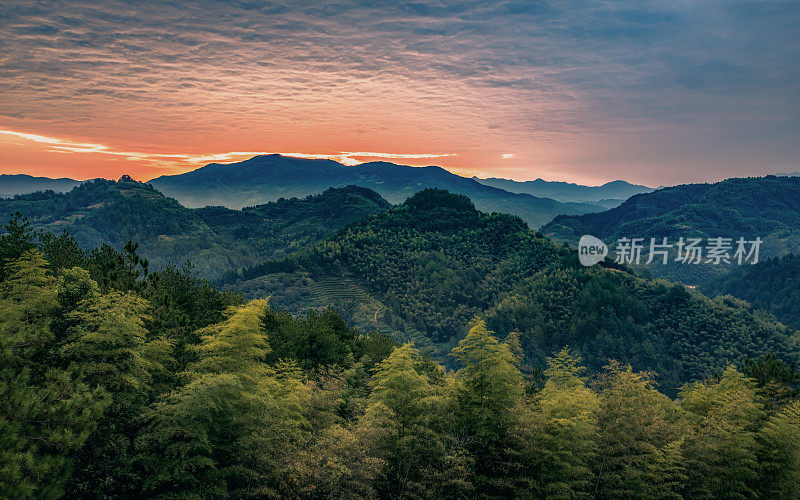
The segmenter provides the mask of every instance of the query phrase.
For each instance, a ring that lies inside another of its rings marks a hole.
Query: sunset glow
[[[355,1],[321,6],[316,2],[262,3],[204,1],[187,5],[67,2],[55,7],[46,1],[11,1],[0,6],[0,158],[0,172],[52,176],[116,178],[125,172],[142,179],[185,171],[209,162],[235,161],[267,151],[313,158],[332,158],[348,165],[380,159],[414,165],[438,164],[460,174],[529,179],[541,178],[596,184],[623,177],[632,182],[657,185],[799,170],[800,90],[796,84],[800,68],[796,38],[800,9],[797,3],[722,1],[700,4],[651,1],[600,3],[546,2],[524,7],[502,2],[399,4],[370,9]]]

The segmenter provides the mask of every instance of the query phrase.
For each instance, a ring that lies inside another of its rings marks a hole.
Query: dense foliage
[[[514,335],[502,343],[477,319],[452,352],[458,370],[450,371],[424,357],[410,344],[398,347],[379,337],[358,335],[331,312],[299,318],[274,312],[263,299],[228,308],[216,322],[199,328],[183,341],[186,363],[177,360],[180,335],[151,321],[152,307],[139,291],[103,290],[83,268],[52,269],[37,250],[27,250],[6,264],[0,288],[0,493],[3,497],[70,498],[154,497],[163,498],[510,498],[633,498],[796,498],[800,491],[800,401],[794,396],[767,407],[765,386],[729,365],[715,378],[684,385],[676,400],[657,392],[651,374],[611,361],[593,380],[586,379],[580,357],[564,347],[547,359],[542,385],[521,373]],[[305,350],[308,341],[326,348]]]
[[[305,272],[315,280],[348,278],[360,286],[352,301],[379,299],[388,308],[382,321],[417,327],[445,355],[436,359],[409,342],[399,346],[381,332],[359,332],[330,307],[294,315],[270,306],[271,298],[246,301],[241,293],[218,290],[188,267],[153,269],[137,244],[128,241],[118,250],[107,244],[86,252],[71,236],[34,233],[26,218],[12,217],[0,237],[0,497],[67,498],[731,498],[798,498],[800,491],[800,411],[797,336],[768,316],[729,296],[710,300],[678,284],[642,279],[620,268],[582,268],[570,250],[535,235],[516,217],[477,212],[467,198],[427,189],[400,206],[343,229],[336,237],[287,258],[266,263],[261,271]]]
[[[301,288],[314,292],[314,284],[325,284],[335,279],[356,282],[366,293],[345,295],[339,303],[344,314],[360,309],[346,305],[348,301],[361,302],[375,313],[373,326],[438,352],[440,361],[459,339],[472,317],[485,314],[490,327],[503,336],[517,331],[530,369],[563,345],[572,345],[584,358],[592,374],[602,369],[609,357],[633,364],[634,369],[655,371],[665,391],[673,395],[684,382],[709,376],[731,363],[775,351],[789,362],[797,355],[796,335],[770,317],[727,297],[712,301],[677,284],[640,279],[622,269],[581,267],[573,251],[533,234],[519,218],[498,214],[482,214],[466,198],[438,190],[424,190],[396,208],[350,226],[335,237],[289,257],[248,270],[246,276],[268,275],[257,279],[259,294],[273,294],[280,304],[290,306],[282,297],[290,290],[302,296]],[[311,283],[288,285],[282,280],[268,281],[270,275],[283,276],[290,272]],[[290,301],[300,302],[294,294]]]
[[[88,250],[106,244],[118,249],[128,241],[137,241],[154,268],[161,268],[170,263],[180,266],[190,261],[201,276],[215,278],[268,258],[276,258],[329,235],[344,226],[365,216],[387,209],[390,205],[373,191],[352,186],[328,190],[318,195],[302,199],[292,198],[238,210],[216,207],[189,209],[156,191],[151,185],[139,183],[126,176],[115,182],[100,179],[86,182],[67,193],[39,192],[0,200],[0,223],[7,223],[15,211],[24,214],[34,227],[55,233],[67,231],[82,249]]]
[[[699,288],[709,296],[728,294],[747,301],[755,307],[771,312],[784,323],[794,329],[800,329],[800,257],[794,254],[790,254],[785,256],[772,258],[751,266],[745,266],[731,270],[728,274],[705,282]]]

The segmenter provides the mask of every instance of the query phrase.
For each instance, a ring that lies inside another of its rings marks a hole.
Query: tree
[[[674,478],[680,474],[672,443],[679,439],[679,423],[677,419],[677,408],[669,398],[661,394],[653,387],[652,373],[635,373],[630,366],[611,361],[597,381],[599,392],[597,455],[593,465],[595,478],[594,497],[600,498],[674,497],[678,492],[665,490],[665,479],[674,482]],[[670,470],[665,473],[665,466]]]
[[[168,340],[173,345],[172,356],[176,365],[170,367],[172,374],[163,382],[173,388],[177,383],[175,375],[183,371],[197,356],[188,348],[201,342],[197,331],[212,324],[220,322],[224,319],[224,313],[229,307],[241,305],[244,301],[243,294],[235,292],[218,290],[208,282],[195,276],[193,267],[188,263],[181,270],[169,264],[163,269],[149,274],[147,286],[143,293],[149,304],[148,316],[146,320],[146,325],[151,335],[162,337]]]
[[[762,448],[759,458],[760,469],[760,484],[759,493],[764,498],[789,499],[800,498],[800,401],[794,401],[777,414],[773,416],[765,426],[760,430],[759,437]]]
[[[490,496],[511,494],[513,489],[511,468],[513,468],[511,431],[517,420],[516,411],[522,401],[522,376],[515,364],[513,355],[507,346],[497,341],[487,329],[483,320],[474,320],[469,332],[451,352],[463,366],[457,373],[456,386],[454,390],[457,439],[462,440],[475,459],[475,485],[480,494]]]
[[[767,413],[771,415],[777,412],[797,397],[800,393],[797,387],[800,382],[800,376],[794,362],[788,365],[770,353],[756,359],[746,359],[741,370],[748,377],[755,380],[758,394],[762,397]]]
[[[307,392],[298,369],[291,363],[270,367],[264,361],[269,349],[261,324],[267,300],[257,300],[228,311],[226,320],[200,330],[201,344],[190,348],[197,354],[197,361],[189,365],[184,375],[188,382],[156,404],[150,413],[150,424],[136,441],[141,453],[141,463],[147,474],[143,488],[149,496],[178,490],[187,495],[212,496],[281,496],[289,493],[288,458],[304,435]]]
[[[149,274],[149,262],[137,253],[138,244],[128,240],[121,253],[109,245],[104,244],[90,252],[87,261],[87,266],[93,279],[97,281],[103,291],[112,289],[124,292],[142,293],[146,286],[146,279]]]
[[[74,237],[66,232],[56,235],[52,233],[39,231],[37,234],[37,246],[44,256],[53,270],[68,269],[75,267],[86,267],[86,256],[79,246]]]
[[[432,398],[434,390],[427,377],[417,371],[419,354],[409,343],[396,349],[376,367],[372,382],[373,389],[367,410],[370,414],[383,416],[382,428],[386,429],[383,445],[384,458],[387,464],[386,481],[382,488],[384,494],[391,497],[402,497],[408,494],[409,489],[425,490],[423,483],[427,479],[422,473],[425,468],[435,466],[445,452],[441,438],[431,427],[431,420],[434,415],[436,399]]]
[[[148,303],[137,296],[112,290],[106,294],[100,294],[98,285],[90,279],[88,272],[78,267],[64,271],[59,290],[59,299],[63,301],[59,314],[65,321],[64,343],[59,350],[61,362],[70,367],[90,385],[103,387],[111,397],[111,403],[86,445],[76,457],[76,466],[68,493],[70,497],[109,497],[134,494],[138,479],[133,470],[133,442],[142,422],[142,416],[152,397],[153,375],[164,370],[161,364],[170,347],[158,339],[147,341],[148,334],[144,326]]]
[[[693,498],[712,497],[745,498],[755,496],[754,485],[758,475],[757,452],[757,432],[764,419],[763,405],[757,397],[755,383],[731,366],[726,369],[719,381],[697,382],[687,385],[681,392],[681,407],[688,412],[689,428],[682,448],[685,459],[688,480],[685,495]]]
[[[580,358],[564,348],[548,360],[548,367],[544,373],[546,380],[544,387],[535,397],[526,424],[521,430],[521,437],[526,444],[524,457],[530,468],[527,473],[532,483],[532,491],[536,497],[559,498],[591,498],[593,486],[591,464],[596,452],[598,398],[586,385],[585,380],[581,375],[586,369],[580,365]]]
[[[0,282],[9,274],[4,267],[10,262],[19,258],[27,251],[34,249],[33,234],[28,219],[22,216],[19,212],[15,212],[12,216],[8,223],[3,226],[4,234],[0,234]]]
[[[57,498],[63,494],[64,483],[69,479],[70,463],[75,453],[85,442],[109,403],[109,399],[103,388],[89,388],[72,366],[50,366],[45,361],[53,358],[54,338],[51,328],[52,315],[57,306],[55,281],[46,274],[47,263],[38,252],[28,250],[18,259],[7,264],[7,279],[0,284],[0,497],[24,497]]]

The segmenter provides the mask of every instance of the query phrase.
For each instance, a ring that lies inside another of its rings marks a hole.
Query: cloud
[[[272,154],[275,152],[261,151],[242,151],[208,154],[190,154],[174,153],[170,154],[126,151],[121,151],[102,144],[91,144],[9,130],[0,130],[0,135],[15,137],[29,141],[46,145],[47,150],[60,153],[81,153],[120,156],[129,160],[146,162],[156,167],[167,169],[182,171],[208,163],[215,162],[238,161],[258,155]],[[376,158],[412,160],[419,159],[429,159],[455,156],[454,154],[412,153],[348,152],[340,152],[331,154],[286,152],[277,154],[302,158],[331,159],[349,166],[357,165]]]
[[[528,160],[531,178],[541,170],[598,175],[612,165],[663,179],[638,179],[658,184],[673,176],[690,180],[715,173],[706,164],[722,162],[741,172],[789,164],[797,157],[800,128],[800,55],[797,43],[800,3],[793,1],[712,0],[701,2],[622,0],[613,2],[440,0],[407,2],[342,0],[321,3],[313,0],[157,2],[7,0],[0,7],[0,127],[57,136],[90,137],[89,142],[171,150],[271,149],[288,151],[385,150],[443,150],[455,153],[462,167],[493,168],[479,162],[498,160],[507,146]]]

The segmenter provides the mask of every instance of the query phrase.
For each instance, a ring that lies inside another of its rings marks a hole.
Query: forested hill
[[[734,178],[711,184],[690,184],[665,188],[649,193],[635,195],[618,207],[604,212],[572,216],[559,216],[541,229],[546,236],[575,245],[582,234],[591,234],[605,240],[623,237],[730,236],[739,235],[750,237],[769,237],[775,251],[789,243],[798,241],[797,234],[800,230],[800,178],[768,176],[759,178]]]
[[[254,296],[270,295],[273,306],[295,309],[332,303],[361,328],[374,328],[417,343],[435,353],[446,353],[463,335],[472,317],[481,315],[501,338],[517,332],[527,364],[538,367],[553,350],[568,345],[580,352],[591,370],[599,370],[610,358],[632,363],[636,369],[656,371],[663,389],[672,392],[689,380],[705,378],[731,362],[773,351],[788,360],[797,358],[796,335],[770,317],[727,297],[712,301],[682,286],[662,281],[648,281],[618,269],[581,267],[573,250],[536,235],[517,217],[478,212],[467,198],[436,190],[424,190],[398,207],[349,226],[336,236],[299,253],[247,270],[239,287]]]
[[[80,247],[87,250],[107,244],[120,249],[129,239],[140,244],[140,252],[147,257],[153,267],[161,267],[168,262],[181,266],[186,261],[192,261],[201,275],[211,278],[271,258],[279,257],[330,235],[342,227],[367,215],[386,210],[391,205],[376,193],[367,189],[353,186],[328,190],[318,195],[300,199],[285,199],[237,211],[217,206],[190,210],[149,185],[124,177],[117,182],[104,180],[89,181],[67,193],[39,192],[0,200],[0,223],[5,223],[15,211],[28,218],[35,228],[57,233],[65,231],[74,236]]]
[[[761,237],[760,260],[797,251],[800,246],[800,178],[768,176],[759,178],[734,178],[711,184],[690,184],[666,188],[632,197],[618,207],[604,212],[574,216],[559,216],[540,230],[554,240],[576,245],[581,235],[590,234],[612,245],[621,238],[643,238],[647,246],[653,237],[660,243],[665,236],[673,246],[680,237],[703,239],[705,244],[708,238],[731,238],[734,243],[740,236],[750,240]],[[658,262],[647,267],[647,271],[655,275],[677,279],[691,285],[700,285],[710,276],[722,276],[731,266],[707,264],[691,265],[676,263],[673,258],[665,265]]]
[[[578,214],[603,210],[603,206],[584,203],[561,203],[552,199],[514,193],[482,184],[472,179],[459,176],[437,166],[413,167],[385,162],[373,162],[352,166],[346,166],[332,160],[295,158],[273,154],[257,156],[234,164],[211,164],[184,174],[160,177],[149,181],[158,189],[187,206],[198,207],[210,204],[236,208],[276,200],[280,197],[301,197],[322,192],[329,187],[352,185],[367,187],[377,192],[392,203],[401,203],[418,191],[427,188],[440,188],[469,197],[479,209],[489,212],[509,213],[520,216],[533,227],[539,227],[560,214]]]
[[[650,374],[615,361],[588,373],[575,350],[559,349],[533,372],[522,355],[518,334],[499,339],[477,318],[450,353],[456,364],[447,370],[410,344],[400,346],[384,335],[357,332],[330,308],[295,316],[273,309],[264,298],[244,303],[241,294],[220,291],[173,267],[147,274],[133,244],[120,253],[109,248],[83,253],[65,237],[37,239],[20,219],[13,219],[0,237],[0,498],[298,498],[599,498],[800,498],[800,407],[797,370],[770,355],[728,366],[714,376],[682,386],[675,400],[662,393]],[[534,280],[504,301],[492,322],[512,321],[542,325],[538,335],[559,334],[549,323],[560,317],[582,317],[560,335],[594,337],[592,349],[603,348],[617,331],[591,329],[614,321],[634,332],[648,310],[647,295],[665,301],[667,319],[681,315],[689,325],[678,329],[656,318],[666,344],[675,346],[674,361],[706,366],[736,356],[755,339],[765,348],[775,347],[778,331],[734,307],[704,302],[675,287],[664,293],[653,286],[627,288],[628,274],[605,271],[574,276],[563,272],[532,307],[528,295],[543,285]],[[459,223],[477,222],[469,206],[457,200],[440,214],[457,217],[453,224],[421,222],[406,234],[437,232],[457,234]],[[660,355],[664,347],[631,334],[617,340],[639,345],[645,354]],[[430,215],[431,205],[407,206],[412,215]],[[595,278],[622,274],[621,287]],[[582,290],[577,301],[558,297]],[[711,345],[697,345],[698,336]]]
[[[710,296],[728,294],[747,301],[754,306],[771,312],[784,323],[795,329],[800,329],[800,258],[795,253],[781,257],[775,257],[751,266],[744,266],[732,270],[724,276],[710,280],[700,285],[700,289]]]

